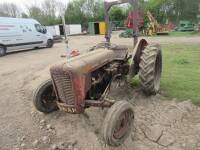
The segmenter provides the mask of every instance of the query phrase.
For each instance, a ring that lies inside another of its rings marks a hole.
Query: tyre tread
[[[143,50],[140,63],[139,66],[140,68],[139,73],[139,77],[141,81],[141,85],[144,92],[148,95],[156,94],[159,91],[155,89],[154,82],[154,76],[155,68],[156,58],[159,53],[161,54],[161,50],[154,46],[149,45]],[[160,63],[162,63],[161,61]]]

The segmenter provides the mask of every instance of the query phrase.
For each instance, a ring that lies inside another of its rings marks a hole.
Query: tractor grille
[[[69,74],[68,74],[62,70],[60,69],[54,69],[52,70],[51,71],[51,75],[53,79],[55,87],[58,93],[57,92],[60,101],[61,101],[67,104],[68,105],[74,105],[74,99],[75,101],[72,87],[72,84]]]

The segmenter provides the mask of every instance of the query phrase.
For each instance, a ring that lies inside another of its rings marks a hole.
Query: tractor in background
[[[143,33],[141,34],[147,36],[160,35],[169,35],[169,30],[170,30],[168,26],[167,25],[163,25],[159,24],[157,20],[155,19],[150,11],[149,12],[148,10],[146,15],[148,19],[148,23],[146,25],[142,17],[144,14],[140,11],[136,10],[138,11],[133,11],[129,12],[129,14],[126,21],[125,22],[125,26],[128,28],[125,31],[120,34],[120,37],[126,37],[130,38],[132,35],[131,29],[133,28],[133,18],[137,19],[139,31]]]

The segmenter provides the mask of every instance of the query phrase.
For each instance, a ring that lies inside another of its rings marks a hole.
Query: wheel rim
[[[159,53],[156,57],[155,67],[154,76],[154,85],[156,90],[159,90],[160,84],[161,70],[161,57]]]
[[[54,91],[53,90],[53,86],[52,85],[48,87],[44,90],[42,95],[41,96],[41,101],[42,103],[46,108],[53,109],[56,107],[56,102],[55,101],[56,97]]]
[[[127,134],[129,131],[129,130],[131,127],[132,122],[133,118],[133,112],[131,110],[127,110],[123,112],[120,116],[116,123],[116,125],[114,129],[113,136],[116,139],[120,139],[127,135]]]

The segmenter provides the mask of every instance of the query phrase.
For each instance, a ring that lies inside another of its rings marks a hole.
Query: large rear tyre
[[[46,80],[48,81],[43,82],[37,89],[34,94],[33,103],[36,109],[41,112],[46,113],[50,113],[54,111],[58,110],[58,107],[56,103],[56,98],[53,88],[52,81],[50,80]]]
[[[160,81],[162,69],[162,58],[161,49],[155,46],[151,46],[151,45],[145,48],[142,53],[140,62],[139,67],[140,67],[139,74],[139,78],[140,78],[143,91],[148,95],[153,95],[157,94],[160,88]]]
[[[0,57],[7,55],[6,54],[6,47],[1,45],[0,46]]]
[[[131,130],[131,128],[134,118],[134,114],[133,109],[131,104],[126,101],[118,101],[109,109],[105,118],[103,126],[103,136],[105,143],[111,146],[118,146],[122,144],[130,134]]]

